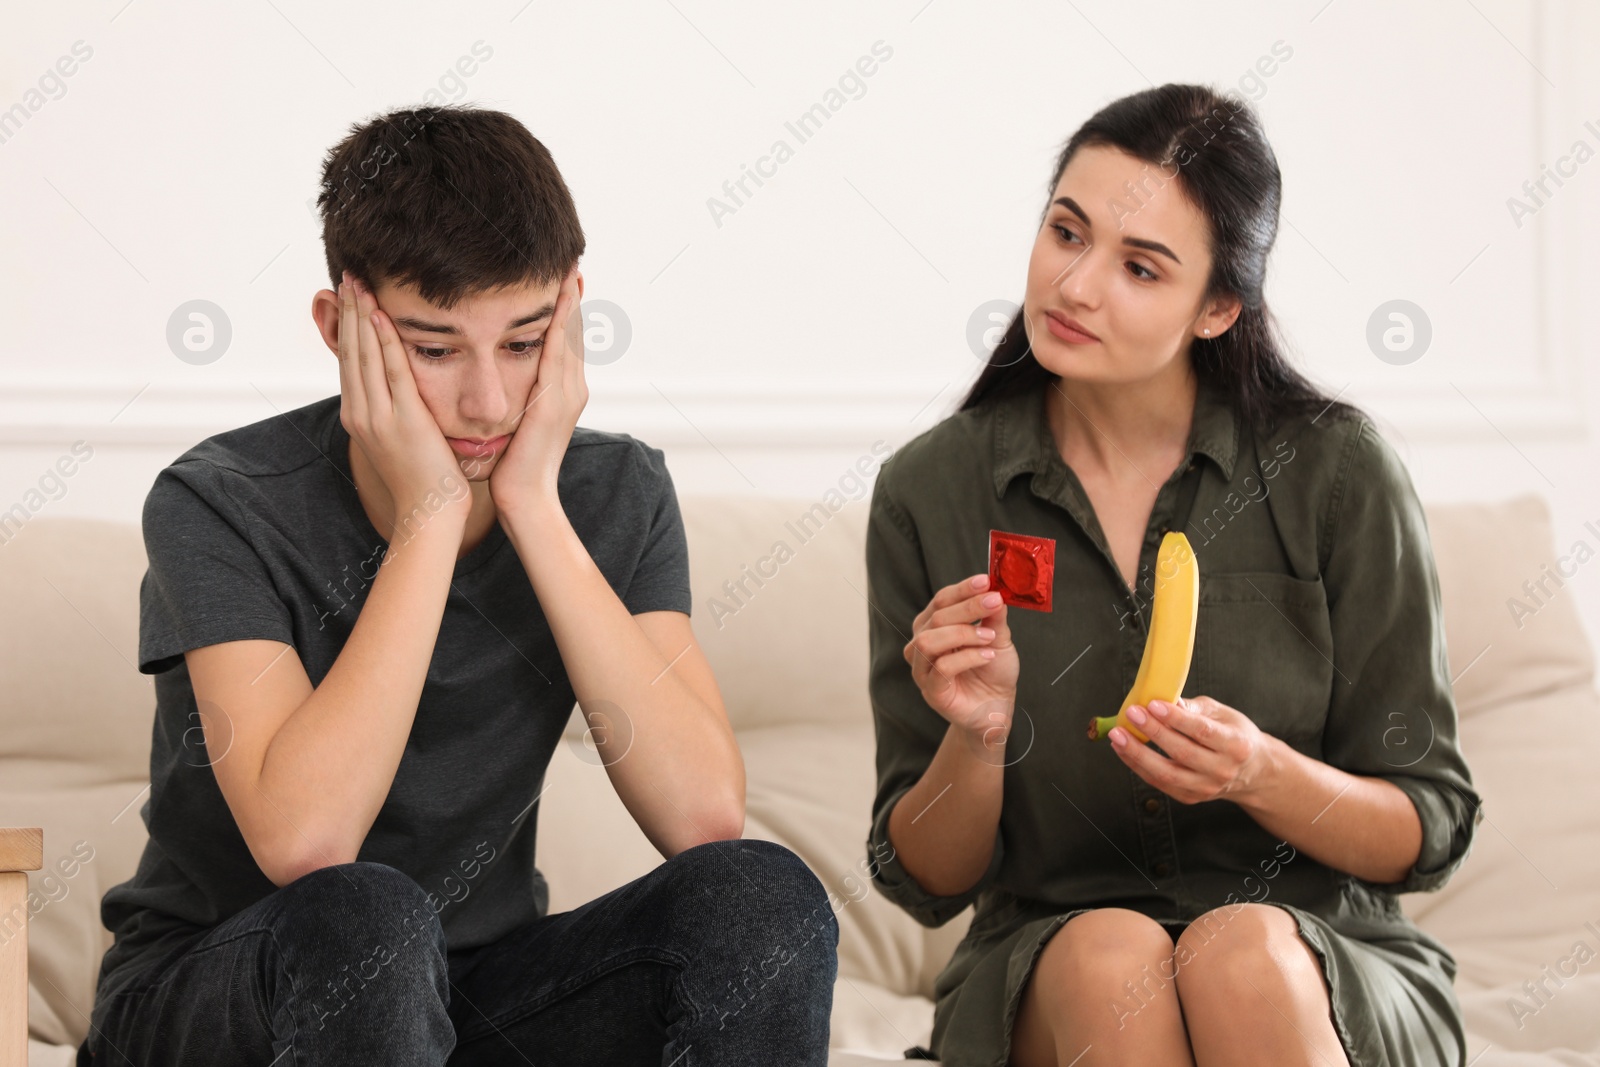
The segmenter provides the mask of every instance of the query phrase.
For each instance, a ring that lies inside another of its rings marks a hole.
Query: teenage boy
[[[662,452],[626,435],[575,426],[587,399],[579,308],[584,239],[569,192],[546,148],[509,114],[457,106],[393,112],[353,129],[326,159],[319,205],[332,289],[315,294],[312,317],[339,365],[341,394],[205,440],[159,473],[142,512],[149,569],[141,586],[139,669],[157,679],[149,798],[140,811],[151,835],[135,876],[104,894],[101,919],[113,933],[79,1064],[683,1064],[825,1064],[838,930],[825,889],[797,855],[774,843],[743,839],[744,769],[714,679],[692,632],[685,532]],[[665,861],[648,874],[572,911],[548,915],[548,886],[533,862],[542,778],[576,699],[587,716],[612,786]]]

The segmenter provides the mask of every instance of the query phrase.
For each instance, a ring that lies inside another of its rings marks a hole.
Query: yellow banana
[[[1190,669],[1198,611],[1199,575],[1198,562],[1184,533],[1173,531],[1166,533],[1159,548],[1150,628],[1136,679],[1116,715],[1092,718],[1087,733],[1092,741],[1106,736],[1112,727],[1120,725],[1142,743],[1150,739],[1127,718],[1127,709],[1134,704],[1145,708],[1150,700],[1177,703]]]

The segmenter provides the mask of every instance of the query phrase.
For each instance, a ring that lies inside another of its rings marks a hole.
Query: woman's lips
[[[454,438],[447,438],[448,442],[454,451],[463,456],[477,458],[485,458],[502,450],[509,439],[509,435],[503,435],[484,442]]]
[[[1066,342],[1074,344],[1087,344],[1098,343],[1098,339],[1071,327],[1051,313],[1047,312],[1045,316],[1048,328],[1052,335]]]

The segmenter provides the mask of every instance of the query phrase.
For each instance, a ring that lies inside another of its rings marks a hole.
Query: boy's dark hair
[[[447,310],[466,297],[502,286],[545,285],[564,278],[585,250],[585,238],[570,194],[547,148],[520,122],[504,112],[463,105],[394,110],[352,129],[326,156],[317,204],[322,218],[326,261],[335,291],[346,268],[368,285],[412,283],[423,298]]]

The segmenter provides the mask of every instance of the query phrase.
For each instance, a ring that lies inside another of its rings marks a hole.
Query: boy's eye
[[[530,358],[537,354],[544,344],[544,337],[530,341],[509,342],[507,346],[517,358]],[[448,348],[437,348],[412,345],[413,351],[419,356],[428,361],[442,361],[455,350]]]

